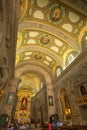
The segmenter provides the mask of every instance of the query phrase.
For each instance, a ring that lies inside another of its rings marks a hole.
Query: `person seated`
[[[52,122],[52,126],[56,126],[54,122]]]
[[[63,125],[61,121],[59,121],[61,120],[57,121],[56,126],[61,127]]]
[[[13,130],[13,127],[10,125],[12,124],[10,124],[7,129],[8,130]]]
[[[20,130],[25,129],[26,129],[25,125],[23,123],[20,127]]]

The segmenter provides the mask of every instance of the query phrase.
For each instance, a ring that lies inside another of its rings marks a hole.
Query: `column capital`
[[[12,78],[14,79],[10,80],[10,82],[9,82],[11,86],[17,86],[21,81],[21,79],[19,78]]]

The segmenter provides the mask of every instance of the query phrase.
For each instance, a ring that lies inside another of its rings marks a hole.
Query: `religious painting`
[[[39,39],[39,41],[38,41],[40,45],[45,46],[46,46],[50,45],[51,41],[51,36],[48,34],[42,34]]]
[[[10,92],[7,99],[7,104],[12,105],[14,101],[14,92]]]
[[[57,3],[54,4],[50,7],[47,15],[48,19],[48,21],[56,25],[60,24],[63,20],[65,15],[65,11],[64,7],[63,7]]]
[[[51,19],[55,21],[59,20],[61,17],[61,8],[57,6],[58,7],[54,7],[51,13]]]
[[[53,96],[48,96],[49,104],[49,106],[53,106],[54,105],[53,100]]]
[[[50,39],[49,37],[45,35],[46,36],[42,36],[40,40],[43,45],[44,43],[44,45],[49,43]]]
[[[35,60],[42,60],[43,58],[43,54],[42,53],[36,52],[37,53],[33,53],[35,54],[33,55]]]

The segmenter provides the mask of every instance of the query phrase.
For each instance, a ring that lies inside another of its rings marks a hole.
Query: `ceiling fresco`
[[[15,62],[16,69],[19,65],[21,66],[25,64],[32,64],[30,65],[36,64],[36,65],[41,67],[45,70],[54,78],[57,76],[56,73],[58,67],[62,68],[63,71],[80,53],[81,53],[82,49],[81,43],[83,34],[85,33],[86,23],[86,17],[82,14],[63,3],[57,0],[43,0],[45,1],[37,0],[21,0],[20,3],[20,12],[19,17],[18,34],[17,38],[16,55],[16,64]],[[23,89],[25,88],[31,91],[31,95],[35,95],[35,92],[39,91],[41,82],[43,82],[41,78],[42,77],[38,75],[39,69],[37,73],[35,73],[33,69],[31,74],[31,72],[25,72],[25,69],[24,72],[21,76],[20,74],[21,82],[19,85],[18,91]],[[16,74],[17,76],[17,70],[16,72],[15,76]],[[70,62],[67,61],[70,59]]]

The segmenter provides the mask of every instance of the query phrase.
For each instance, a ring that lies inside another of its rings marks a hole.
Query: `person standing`
[[[49,120],[48,126],[48,130],[52,130],[52,125],[50,121]]]

